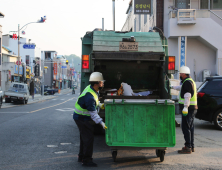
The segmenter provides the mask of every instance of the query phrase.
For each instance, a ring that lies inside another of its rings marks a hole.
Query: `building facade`
[[[222,37],[222,1],[204,0],[152,0],[152,7],[153,7],[151,15],[134,15],[134,1],[131,2],[128,9],[131,8],[131,10],[127,10],[128,15],[125,23],[123,26],[122,31],[136,31],[147,32],[153,28],[156,27],[160,28],[163,32],[168,41],[168,46],[169,56],[176,56],[176,70],[178,71],[181,66],[185,65],[191,68],[191,76],[198,85],[205,80],[206,77],[213,76],[222,75],[222,47],[220,41]],[[179,74],[174,74],[175,78],[179,78]]]

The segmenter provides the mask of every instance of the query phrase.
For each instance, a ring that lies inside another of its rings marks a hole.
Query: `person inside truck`
[[[98,165],[92,161],[93,149],[94,133],[94,129],[92,124],[90,123],[91,119],[97,124],[101,124],[104,130],[108,129],[107,128],[101,117],[98,114],[97,108],[98,106],[102,109],[105,109],[104,104],[99,103],[99,90],[104,86],[104,82],[103,75],[99,72],[93,72],[90,76],[89,80],[90,84],[85,88],[75,104],[75,110],[73,116],[73,118],[79,130],[80,134],[80,147],[78,157],[78,162],[82,162],[82,166],[95,167]]]
[[[182,150],[178,150],[178,153],[183,154],[190,154],[195,151],[194,150],[194,118],[198,108],[197,103],[197,94],[196,85],[194,81],[190,77],[190,71],[189,67],[185,66],[184,66],[180,68],[180,77],[182,84],[181,86],[172,86],[172,88],[176,90],[180,90],[179,103],[180,112],[182,112],[182,131],[184,135],[185,143],[185,147],[182,148]]]

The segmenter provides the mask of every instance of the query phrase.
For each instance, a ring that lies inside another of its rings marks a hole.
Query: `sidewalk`
[[[32,96],[30,95],[28,100],[28,104],[35,103],[49,99],[52,99],[58,97],[60,95],[64,94],[71,93],[72,89],[66,88],[68,89],[61,90],[60,93],[55,93],[55,95],[45,95],[43,96],[39,94],[35,94],[34,96],[34,100],[32,100]],[[13,103],[5,103],[5,99],[3,99],[2,109],[3,108],[13,107],[12,106]],[[14,106],[16,106],[15,104]]]

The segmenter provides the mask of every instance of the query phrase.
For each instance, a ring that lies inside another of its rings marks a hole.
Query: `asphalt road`
[[[113,162],[110,149],[105,143],[105,139],[103,135],[99,136],[95,136],[94,145],[94,161],[99,164],[97,168],[89,168],[83,167],[77,162],[77,158],[79,147],[79,132],[72,118],[74,105],[78,97],[79,91],[77,90],[75,96],[70,93],[60,95],[56,93],[55,98],[36,103],[25,105],[20,105],[10,108],[4,108],[0,109],[0,169],[9,170],[24,170],[28,169],[35,170],[46,170],[101,169],[187,169],[222,169],[222,144],[221,131],[215,129],[210,123],[202,121],[195,120],[195,137],[196,151],[190,155],[181,155],[177,154],[177,150],[183,146],[184,140],[180,127],[176,129],[176,146],[167,150],[164,163],[160,161],[156,156],[154,150],[138,150],[118,151],[117,162]],[[180,116],[177,114],[176,118],[180,123]]]

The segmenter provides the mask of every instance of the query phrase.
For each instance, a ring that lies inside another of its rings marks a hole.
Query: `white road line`
[[[60,100],[64,100],[66,99],[62,99]]]
[[[47,145],[47,147],[58,147],[58,145]]]
[[[56,99],[51,99],[54,100],[58,100]]]
[[[68,151],[60,151],[56,152],[53,153],[57,154],[68,153],[66,152]]]
[[[0,114],[3,113],[30,113],[28,112],[0,112]]]

